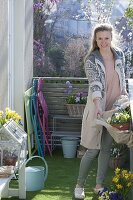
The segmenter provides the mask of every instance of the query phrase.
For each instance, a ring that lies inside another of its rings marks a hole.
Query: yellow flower
[[[118,168],[115,171],[115,175],[112,179],[112,183],[113,183],[112,187],[112,191],[116,191],[114,192],[121,194],[123,197],[123,199],[127,199],[127,197],[129,190],[133,185],[133,173],[129,172],[131,171],[126,170],[122,170]]]
[[[124,178],[127,179],[131,178],[130,177],[130,175],[129,174],[125,174]]]
[[[117,177],[113,177],[112,182],[117,183],[118,183],[119,179]]]
[[[129,172],[126,170],[122,170],[122,174],[123,176]]]
[[[7,107],[5,108],[5,112],[7,112],[11,109],[8,107]]]
[[[115,174],[119,174],[120,173],[120,169],[118,168],[115,169]]]
[[[118,184],[116,185],[117,189],[122,189],[124,187],[120,184]]]
[[[104,198],[100,197],[99,196],[98,200],[102,200]]]
[[[127,187],[131,187],[132,185],[132,183],[130,181],[127,185]]]
[[[5,112],[1,111],[0,112],[0,127],[10,120],[11,119],[12,119],[18,123],[20,123],[18,122],[22,120],[22,119],[20,115],[15,111],[14,111],[7,107],[5,110]]]
[[[3,111],[0,111],[0,117],[2,117],[4,113]]]
[[[106,200],[104,199],[108,200],[110,199],[109,196],[109,192],[107,190],[105,193],[104,191],[100,197],[98,197],[98,200]]]

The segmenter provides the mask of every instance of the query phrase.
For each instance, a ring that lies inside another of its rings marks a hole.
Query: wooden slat
[[[67,88],[66,84],[64,83],[44,83],[44,91],[46,87],[47,88],[57,88],[55,87],[62,88]],[[88,84],[84,83],[86,84],[81,84],[77,83],[79,84],[72,83],[72,87],[75,88],[88,88]]]
[[[70,81],[75,82],[87,82],[88,81],[87,78],[75,77],[35,77],[32,79],[38,79],[36,80],[40,79],[40,78],[45,80],[45,84],[47,82],[52,82],[52,81],[56,82],[56,81],[60,82],[65,81],[63,82],[68,81],[72,82]]]

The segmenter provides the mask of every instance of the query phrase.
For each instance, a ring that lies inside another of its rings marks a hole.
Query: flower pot
[[[122,131],[126,130],[130,130],[130,123],[124,123],[122,124],[111,124],[112,126]]]

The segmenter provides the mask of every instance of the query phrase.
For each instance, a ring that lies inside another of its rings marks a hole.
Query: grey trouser
[[[98,159],[98,166],[96,180],[96,184],[102,184],[106,175],[107,170],[108,168],[108,164],[110,157],[110,150],[112,145],[113,139],[104,127],[103,130],[101,142],[101,148],[100,150],[96,149],[87,149],[87,150],[81,160],[80,165],[78,178],[77,183],[80,187],[84,187],[85,182],[89,172],[92,161],[97,155],[99,152]]]

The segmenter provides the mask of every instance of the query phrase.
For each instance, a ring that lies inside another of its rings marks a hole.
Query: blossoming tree
[[[46,60],[45,54],[46,55],[48,51],[48,49],[52,41],[52,32],[54,25],[53,21],[48,20],[51,13],[54,9],[56,5],[59,0],[34,0],[34,39],[33,51],[34,55],[34,66],[36,66],[34,69],[34,74],[37,74],[38,70],[40,70],[40,74],[44,74],[44,67]],[[48,30],[46,24],[50,24],[49,28]],[[39,73],[38,75],[40,75]]]

